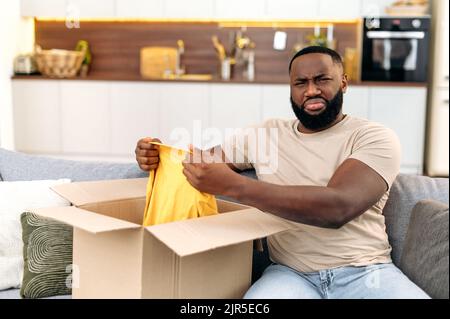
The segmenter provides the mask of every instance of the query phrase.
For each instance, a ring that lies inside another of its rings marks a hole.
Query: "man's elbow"
[[[335,229],[339,229],[343,227],[359,216],[364,212],[356,205],[352,204],[347,204],[349,205],[343,205],[339,208],[334,216],[336,216],[335,217],[331,223],[330,228]]]

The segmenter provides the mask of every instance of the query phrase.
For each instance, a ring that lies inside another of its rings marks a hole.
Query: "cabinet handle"
[[[443,101],[445,105],[446,104],[449,104],[449,99],[447,99]]]

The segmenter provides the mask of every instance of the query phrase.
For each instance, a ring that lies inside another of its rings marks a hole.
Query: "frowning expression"
[[[328,55],[319,53],[313,53],[300,56],[293,61],[290,75],[291,95],[294,102],[302,108],[308,114],[312,116],[321,114],[326,111],[327,106],[340,90],[345,93],[348,85],[347,80],[343,73],[343,69],[341,65],[333,61],[332,57]]]

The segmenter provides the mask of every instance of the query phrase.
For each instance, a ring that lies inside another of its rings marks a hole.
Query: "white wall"
[[[11,76],[13,72],[13,59],[18,53],[31,51],[34,43],[34,28],[32,19],[21,18],[20,13],[20,0],[9,0],[7,1],[2,1],[0,13],[0,147],[9,149],[13,149],[14,145],[12,111],[12,101]]]

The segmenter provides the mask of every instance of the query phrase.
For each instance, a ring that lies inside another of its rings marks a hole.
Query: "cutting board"
[[[164,74],[169,72],[173,74],[175,73],[177,60],[177,49],[172,47],[157,47],[153,46],[151,47],[145,47],[141,48],[140,53],[140,72],[142,77],[147,78],[159,79],[163,78]]]

